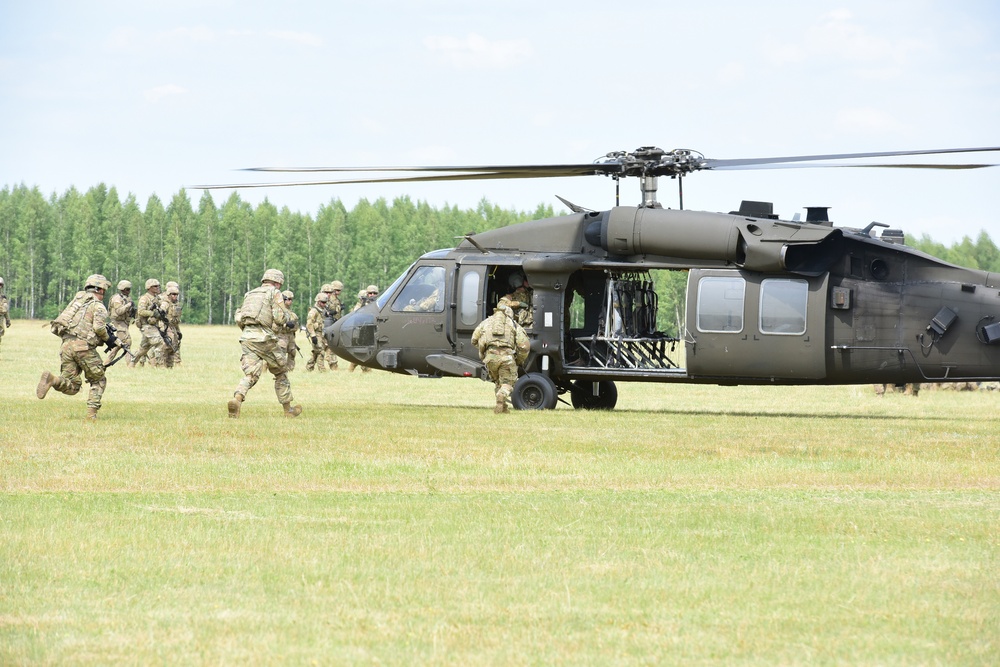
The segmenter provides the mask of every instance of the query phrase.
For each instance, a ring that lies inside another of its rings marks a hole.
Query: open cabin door
[[[760,274],[738,270],[692,269],[688,276],[686,356],[688,373],[691,377],[758,378],[817,380],[826,377],[825,317],[829,274],[813,277]]]

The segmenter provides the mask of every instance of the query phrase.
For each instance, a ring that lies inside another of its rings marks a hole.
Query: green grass
[[[940,392],[875,397],[869,387],[799,388],[621,385],[618,410],[586,414],[561,405],[554,411],[493,415],[492,386],[473,379],[423,380],[380,373],[291,374],[293,393],[305,412],[297,419],[283,419],[267,376],[250,394],[239,421],[227,420],[225,404],[240,376],[235,328],[186,327],[183,366],[172,371],[112,367],[98,424],[84,425],[85,395],[33,397],[39,373],[58,368],[58,341],[37,323],[17,320],[0,347],[0,664],[773,664],[992,665],[1000,652],[1000,437],[997,433],[1000,394]]]

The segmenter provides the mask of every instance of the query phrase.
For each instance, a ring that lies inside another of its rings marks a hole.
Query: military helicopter
[[[575,409],[613,409],[617,402],[617,381],[771,385],[983,381],[1000,379],[1000,274],[956,266],[906,246],[901,231],[876,222],[859,229],[833,226],[824,208],[807,209],[806,219],[780,220],[770,203],[747,201],[729,214],[684,210],[682,178],[697,171],[780,166],[835,166],[827,161],[1000,151],[1000,147],[840,154],[742,159],[710,159],[693,150],[643,147],[631,152],[614,152],[587,164],[488,166],[253,169],[257,171],[334,172],[418,172],[402,176],[215,186],[228,187],[552,177],[600,175],[641,180],[641,204],[594,212],[563,200],[572,213],[464,236],[457,247],[423,254],[369,305],[325,327],[325,338],[338,355],[363,366],[421,377],[487,377],[470,335],[499,299],[526,280],[531,288],[531,349],[511,398],[516,409],[553,409],[566,393]],[[669,334],[657,322],[658,297],[652,274],[665,271],[686,277],[684,315],[678,330]],[[657,201],[658,177],[677,179],[680,209],[664,209]],[[987,163],[931,164],[897,162],[870,167],[965,169],[995,166]]]

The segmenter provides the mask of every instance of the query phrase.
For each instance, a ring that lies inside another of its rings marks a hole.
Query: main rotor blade
[[[360,179],[344,179],[309,181],[250,183],[206,185],[191,186],[192,189],[200,189],[204,190],[279,187],[322,185],[366,184],[375,183],[394,183],[475,180],[538,178],[548,178],[554,176],[550,173],[520,171],[515,173],[490,172],[425,176],[419,176]],[[563,174],[571,176],[580,174]]]
[[[708,168],[720,171],[730,170],[787,169],[820,168],[868,168],[872,169],[885,168],[930,169],[945,169],[964,170],[1000,166],[1000,164],[994,163],[954,164],[941,163],[937,164],[910,163],[890,164],[851,164],[817,163],[812,164],[804,163],[794,164],[764,164],[714,167],[716,168]]]
[[[977,148],[958,148],[879,152],[832,154],[819,155],[734,159],[705,159],[703,169],[714,169],[752,167],[757,165],[808,162],[825,160],[862,159],[881,157],[892,157],[957,153],[985,152],[1000,151],[1000,147],[981,147]]]
[[[555,177],[603,174],[617,171],[618,164],[586,163],[588,164],[538,165],[497,165],[475,166],[421,166],[387,167],[263,167],[246,168],[241,171],[288,173],[351,172],[420,172],[418,171],[491,174],[493,178],[541,177],[546,176]]]

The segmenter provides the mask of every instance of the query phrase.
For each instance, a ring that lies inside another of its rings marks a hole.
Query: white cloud
[[[497,69],[511,67],[527,61],[534,53],[527,39],[505,40],[489,40],[477,33],[471,33],[463,38],[440,36],[431,36],[424,39],[423,44],[429,51],[442,57],[445,61],[458,68],[463,69],[492,68]]]
[[[187,89],[175,84],[166,84],[146,90],[144,94],[146,100],[150,102],[157,102],[167,97],[187,94]]]

